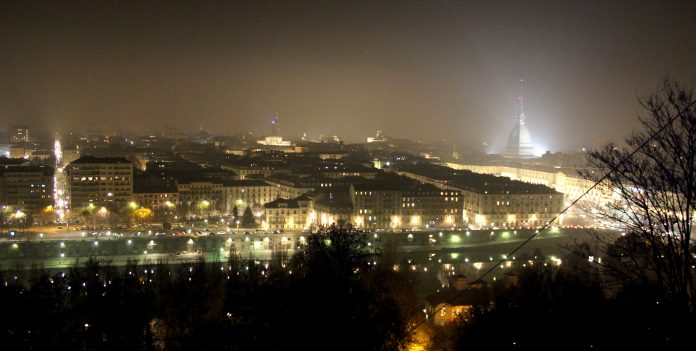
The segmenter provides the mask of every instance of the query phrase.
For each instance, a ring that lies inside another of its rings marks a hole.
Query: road
[[[17,233],[13,236],[5,234],[0,243],[0,253],[5,252],[4,256],[0,255],[0,265],[4,266],[21,264],[27,266],[38,264],[54,268],[70,266],[74,260],[95,256],[110,259],[114,265],[123,265],[127,260],[152,261],[164,259],[170,262],[187,261],[202,256],[208,261],[226,261],[231,247],[242,257],[248,257],[261,261],[270,259],[274,251],[283,250],[292,256],[294,249],[304,243],[308,234],[300,232],[291,232],[279,234],[257,233],[238,233],[219,235],[213,234],[204,236],[190,235],[183,236],[136,234],[117,235],[107,232],[94,236],[84,231],[63,231],[55,233]],[[400,258],[409,257],[420,262],[427,258],[437,257],[445,261],[483,262],[502,257],[533,234],[534,230],[474,230],[462,231],[372,232],[368,234],[369,243],[372,247],[395,251]],[[569,245],[576,241],[587,241],[590,237],[588,231],[581,229],[560,229],[556,228],[541,233],[519,253],[532,252],[538,249],[553,255],[561,255],[560,245]]]

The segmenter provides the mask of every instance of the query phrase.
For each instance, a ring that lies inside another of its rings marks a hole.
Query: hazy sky
[[[200,126],[215,134],[229,134],[251,130],[268,133],[270,119],[279,112],[283,135],[337,133],[360,140],[381,128],[385,134],[427,141],[455,138],[462,142],[488,142],[494,151],[501,149],[515,119],[519,79],[524,78],[527,121],[532,137],[541,149],[562,150],[621,137],[636,126],[637,96],[654,91],[667,75],[694,87],[696,80],[696,2],[636,1],[537,1],[330,1],[226,2],[222,3],[145,1],[0,1],[0,125],[41,123],[47,130],[94,127],[114,129],[155,130],[166,124],[192,131]]]

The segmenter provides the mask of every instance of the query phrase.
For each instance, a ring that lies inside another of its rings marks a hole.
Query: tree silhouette
[[[354,230],[351,226],[333,227],[321,229],[317,234],[309,236],[306,247],[292,258],[291,263],[294,279],[300,278],[301,288],[295,295],[299,303],[290,308],[302,307],[293,315],[301,315],[309,325],[313,326],[313,337],[296,346],[302,348],[317,349],[396,350],[404,346],[408,340],[407,321],[414,307],[414,295],[401,293],[411,290],[406,287],[409,283],[388,267],[376,264],[379,254],[374,252],[370,247],[365,233]]]
[[[597,208],[600,217],[618,225],[626,232],[626,236],[606,243],[604,267],[608,273],[622,285],[638,285],[653,289],[657,293],[656,297],[674,306],[677,310],[693,313],[696,301],[696,288],[694,272],[694,244],[692,238],[693,221],[696,208],[696,112],[693,93],[675,82],[665,81],[659,91],[649,97],[641,99],[641,104],[647,113],[639,119],[643,129],[634,133],[625,140],[626,148],[611,143],[589,153],[588,158],[591,167],[600,171],[585,172],[584,177],[597,182],[602,174],[614,170],[605,180],[605,185],[614,191],[618,199]],[[631,155],[632,149],[640,149],[635,155]]]
[[[68,272],[51,275],[43,269],[35,270],[27,284],[13,273],[0,270],[0,310],[4,311],[0,323],[0,343],[7,349],[104,350],[307,350],[323,349],[401,350],[408,339],[408,317],[417,304],[409,278],[378,262],[381,256],[370,247],[364,234],[349,227],[323,228],[319,234],[308,236],[307,244],[290,261],[284,252],[278,250],[268,262],[240,258],[233,253],[226,264],[205,262],[201,260],[170,265],[163,262],[140,264],[128,262],[125,267],[115,267],[108,261],[91,258],[84,262],[76,262]]]
[[[250,207],[246,206],[241,222],[243,227],[248,228],[252,228],[256,227],[257,224],[253,214]]]
[[[238,219],[239,215],[239,211],[237,205],[234,205],[232,209],[232,216],[234,219]]]

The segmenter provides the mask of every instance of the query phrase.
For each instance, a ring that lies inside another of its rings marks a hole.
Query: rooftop
[[[0,175],[7,173],[35,173],[39,172],[46,176],[52,176],[54,173],[54,169],[48,166],[26,165],[8,165],[0,165]]]
[[[87,155],[79,158],[70,164],[132,164],[132,162],[124,158],[120,157],[98,157]]]
[[[313,199],[315,208],[319,208],[330,209],[333,211],[352,211],[353,205],[346,191],[340,191],[338,192],[322,192],[315,195]]]
[[[301,202],[307,202],[312,200],[308,197],[303,195],[293,199],[289,199],[279,198],[275,200],[265,204],[264,207],[268,209],[284,207],[285,208],[299,208]],[[284,204],[286,206],[280,206]]]
[[[399,170],[415,174],[432,179],[437,180],[452,186],[478,193],[483,193],[502,194],[506,193],[517,194],[553,194],[558,193],[553,189],[543,185],[526,183],[508,178],[476,173],[466,170],[457,170],[447,167],[422,162],[420,163],[402,166]]]
[[[22,158],[9,158],[4,156],[0,156],[0,166],[16,166],[24,164],[30,162],[26,159]]]
[[[270,184],[266,182],[261,180],[251,179],[248,179],[244,180],[228,180],[223,182],[224,185],[230,187],[252,187],[267,186],[271,186]]]

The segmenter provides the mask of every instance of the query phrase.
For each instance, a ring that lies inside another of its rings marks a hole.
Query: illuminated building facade
[[[463,213],[463,220],[471,225],[482,227],[518,227],[527,226],[534,227],[542,225],[556,216],[563,209],[563,194],[543,185],[525,183],[507,178],[475,173],[467,170],[457,170],[447,167],[426,164],[422,164],[417,166],[397,171],[397,173],[424,183],[431,184],[445,191],[457,190],[461,192]]]
[[[266,229],[275,230],[279,229],[286,230],[300,230],[308,228],[316,219],[316,214],[313,209],[312,200],[306,196],[301,196],[293,199],[287,199],[279,198],[264,205],[265,219],[263,225]]]
[[[236,205],[240,216],[247,207],[252,207],[252,210],[260,208],[265,204],[271,202],[279,197],[279,188],[267,182],[259,180],[238,180],[225,182],[224,186],[224,190],[226,202],[226,213],[231,213]]]
[[[474,306],[485,306],[491,303],[490,289],[484,289],[485,283],[480,281],[469,284],[467,278],[462,275],[457,275],[452,283],[447,287],[425,298],[426,303],[425,308],[428,314],[433,317],[429,321],[430,323],[440,327],[451,325],[461,320],[467,320],[473,316],[473,310]]]
[[[288,199],[294,198],[312,191],[315,189],[311,184],[307,184],[299,179],[291,176],[284,177],[283,175],[278,175],[271,177],[263,180],[277,188],[277,197]]]
[[[542,225],[551,220],[562,210],[563,202],[563,194],[554,191],[546,192],[537,191],[519,192],[498,191],[494,192],[479,192],[463,190],[465,218],[468,222],[479,227],[536,227]]]
[[[378,130],[375,136],[376,137],[367,137],[367,143],[376,143],[385,142],[386,140],[386,139],[382,131],[380,130]]]
[[[53,178],[54,172],[53,168],[45,166],[5,165],[0,165],[0,205],[5,206],[10,206],[15,210],[30,214],[35,214],[40,212],[48,206],[53,206]]]
[[[226,202],[224,185],[220,182],[214,181],[179,180],[176,185],[184,211],[194,214],[207,214],[213,212],[219,212],[226,210]]]
[[[71,208],[76,209],[88,206],[105,206],[113,210],[122,208],[131,200],[133,191],[133,163],[123,158],[118,158],[83,156],[70,163],[66,168],[68,178],[67,191]]]
[[[369,228],[408,228],[435,227],[449,227],[461,223],[462,213],[462,198],[459,190],[449,190],[445,191],[429,184],[404,184],[392,185],[368,183],[352,185],[349,191],[354,208],[352,221],[355,226]]]
[[[353,223],[354,208],[349,195],[345,188],[335,192],[331,191],[325,192],[321,192],[313,196],[313,201],[312,203],[314,211],[317,225],[322,226],[329,226],[333,224],[341,225]]]
[[[272,131],[270,136],[267,136],[263,139],[257,141],[258,145],[285,147],[293,145],[289,140],[283,140],[282,136],[279,135],[279,122],[277,114],[276,116],[271,122],[271,127]]]
[[[251,161],[249,162],[239,162],[235,164],[229,164],[221,166],[222,169],[232,171],[236,173],[239,179],[243,180],[255,176],[261,176],[266,177],[280,173],[289,173],[289,169],[283,164],[275,162],[255,161]]]
[[[138,190],[133,192],[133,201],[139,206],[151,209],[157,214],[169,214],[167,215],[175,214],[177,209],[181,206],[181,203],[179,193],[175,191],[156,191]]]
[[[569,206],[569,203],[582,195],[595,184],[593,182],[584,178],[577,173],[577,168],[562,168],[538,167],[534,168],[521,166],[489,165],[467,165],[448,163],[449,167],[460,170],[469,170],[476,173],[507,177],[511,179],[533,184],[541,184],[552,188],[565,195],[564,203]],[[600,206],[618,200],[616,196],[609,187],[603,186],[598,186],[588,193],[583,199],[586,202]]]
[[[30,135],[29,128],[27,127],[21,127],[17,126],[19,127],[14,127],[11,131],[12,133],[10,137],[10,142],[15,143],[27,143],[31,140]]]

